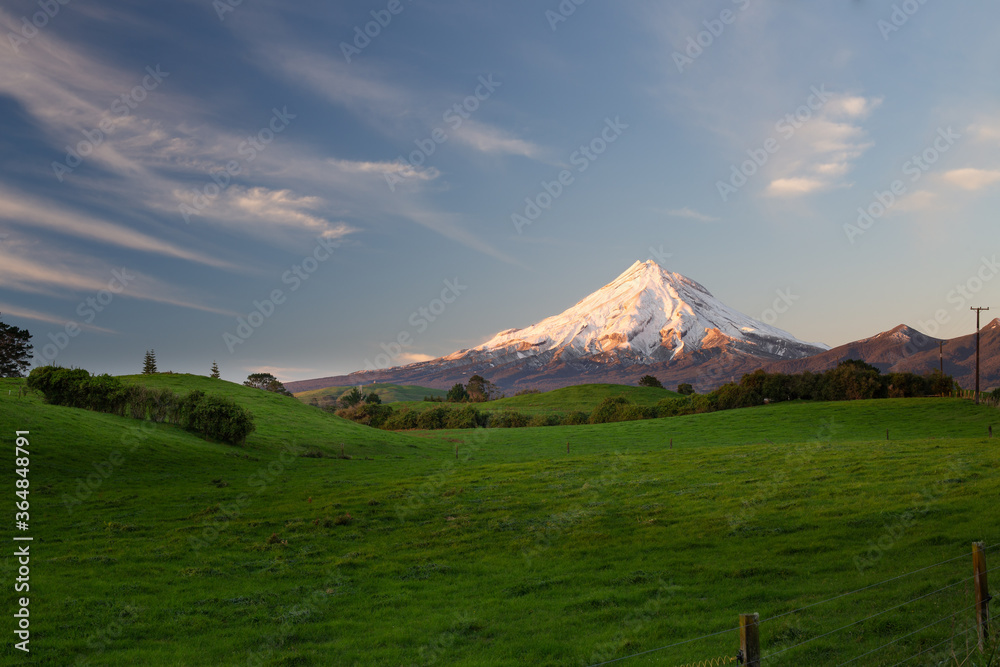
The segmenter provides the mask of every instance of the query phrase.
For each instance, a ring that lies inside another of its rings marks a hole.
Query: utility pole
[[[940,370],[940,374],[943,375],[943,340],[939,342],[939,358]]]
[[[969,309],[977,312],[976,341],[976,369],[975,392],[975,403],[978,405],[980,401],[980,315],[981,311],[989,311],[988,307],[972,307]]]

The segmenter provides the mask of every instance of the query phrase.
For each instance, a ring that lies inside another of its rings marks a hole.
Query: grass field
[[[1000,542],[1000,519],[995,513],[1000,477],[1000,454],[985,434],[1000,412],[957,399],[913,399],[824,404],[786,404],[684,417],[600,425],[396,434],[355,425],[292,399],[192,375],[141,377],[146,385],[224,393],[254,411],[258,427],[243,448],[211,443],[177,428],[43,404],[37,396],[17,397],[18,380],[0,380],[0,434],[12,450],[14,430],[31,430],[31,664],[499,665],[589,665],[717,632],[721,634],[616,663],[674,665],[735,654],[737,614],[759,611],[766,665],[835,665],[875,650],[851,665],[892,665],[968,627],[971,611],[971,541]],[[949,559],[953,561],[839,599],[827,599]],[[14,503],[14,454],[2,477]],[[12,583],[17,565],[11,557],[2,560],[2,577]],[[0,654],[11,665],[23,656],[7,641]],[[937,648],[906,664],[939,664]],[[1000,565],[1000,548],[987,554],[991,565]],[[8,586],[4,609],[16,607]],[[956,611],[954,619],[919,629]]]

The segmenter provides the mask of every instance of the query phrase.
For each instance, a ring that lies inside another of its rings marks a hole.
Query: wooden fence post
[[[990,595],[988,589],[988,583],[985,553],[983,542],[974,542],[973,548],[974,585],[975,593],[976,619],[978,628],[979,644],[980,651],[984,651],[988,636],[989,610]]]
[[[744,657],[744,664],[748,667],[760,667],[761,663],[761,656],[759,638],[759,613],[740,614],[740,649]]]

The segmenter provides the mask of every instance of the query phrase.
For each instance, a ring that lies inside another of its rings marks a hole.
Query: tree
[[[142,374],[153,374],[157,373],[155,354],[154,350],[151,349],[146,351],[145,355]]]
[[[475,374],[469,378],[466,388],[470,401],[475,402],[483,402],[497,399],[502,396],[498,387],[478,374]]]
[[[373,390],[368,393],[363,398],[364,403],[371,405],[380,405],[382,402],[380,396]]]
[[[31,335],[28,330],[8,325],[0,321],[0,377],[22,377],[30,364],[29,359],[33,347],[30,343]]]
[[[218,367],[217,362],[213,361],[210,377],[216,379],[220,379],[220,372]]]
[[[456,383],[447,393],[447,400],[450,402],[464,402],[469,400],[469,395],[464,385],[460,383]]]
[[[292,395],[276,377],[269,373],[253,373],[247,376],[247,380],[242,383],[246,386],[284,395]]]
[[[677,393],[687,396],[693,394],[694,390],[693,386],[689,383],[680,383],[677,388]]]
[[[638,386],[649,387],[663,388],[662,383],[658,379],[651,375],[646,374],[638,382]]]
[[[357,387],[353,387],[351,390],[345,393],[339,398],[339,402],[343,408],[349,408],[361,403],[365,398]]]

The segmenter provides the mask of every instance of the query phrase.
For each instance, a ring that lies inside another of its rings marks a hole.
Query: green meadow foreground
[[[767,406],[701,415],[598,425],[397,433],[367,429],[290,398],[189,374],[141,377],[150,386],[226,394],[253,411],[258,428],[243,447],[211,443],[179,428],[44,404],[37,395],[17,397],[20,380],[0,380],[0,430],[9,452],[2,479],[8,491],[9,537],[14,531],[14,430],[30,430],[31,664],[74,665],[588,665],[717,633],[721,634],[615,663],[677,665],[736,653],[738,613],[760,612],[764,665],[836,665],[873,651],[849,664],[889,666],[929,649],[906,664],[943,665],[950,643],[964,656],[972,614],[971,542],[1000,543],[1000,439],[987,439],[988,426],[1000,424],[996,409],[957,399],[908,399]],[[0,653],[8,665],[27,661],[13,646],[16,559],[2,559],[7,640]],[[836,600],[832,597],[951,559],[944,564]],[[1000,566],[1000,547],[986,554],[990,567]]]

